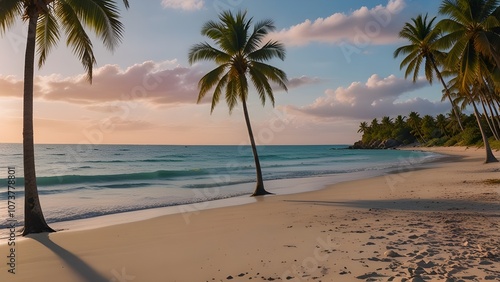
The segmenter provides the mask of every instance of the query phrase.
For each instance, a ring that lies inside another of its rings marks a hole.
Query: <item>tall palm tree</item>
[[[440,36],[439,30],[434,28],[433,22],[435,21],[435,17],[428,21],[426,16],[418,15],[416,18],[412,18],[412,23],[407,23],[399,33],[399,37],[407,39],[411,44],[397,48],[394,53],[395,58],[401,55],[407,55],[400,64],[401,70],[406,66],[405,79],[413,72],[413,82],[417,81],[422,63],[424,63],[424,67],[426,79],[432,84],[435,73],[445,89],[445,96],[448,98],[462,131],[463,127],[460,118],[460,113],[457,107],[451,98],[449,90],[437,65],[445,59],[445,53],[441,51],[443,49],[438,45]]]
[[[458,69],[457,84],[460,93],[467,95],[474,108],[474,113],[481,132],[486,152],[486,156],[485,163],[494,162],[498,161],[493,154],[489,145],[488,139],[481,125],[481,121],[473,97],[478,88],[478,84],[483,85],[485,80],[485,76],[491,75],[488,65],[492,63],[500,68],[500,54],[498,54],[500,39],[500,21],[499,17],[500,11],[499,1],[495,0],[444,0],[440,7],[439,13],[448,17],[441,20],[436,27],[440,30],[446,33],[440,40],[443,47],[450,49],[447,56],[445,63],[449,69]]]
[[[196,44],[189,50],[189,60],[190,64],[203,60],[214,61],[218,66],[201,78],[198,85],[199,89],[198,103],[213,88],[211,110],[212,112],[219,101],[223,91],[230,113],[240,100],[241,101],[245,120],[250,140],[256,168],[257,180],[256,186],[253,196],[269,194],[265,189],[257,150],[247,108],[249,77],[256,89],[263,106],[268,98],[274,106],[273,88],[269,82],[270,80],[286,91],[287,76],[284,71],[265,63],[265,62],[274,58],[285,59],[285,49],[282,43],[271,40],[264,43],[264,39],[270,32],[276,30],[272,20],[266,20],[256,23],[251,31],[252,18],[247,19],[246,12],[239,12],[235,15],[229,11],[224,11],[219,16],[219,22],[209,21],[202,27],[201,33],[215,42],[220,49],[213,47],[207,42]]]
[[[92,69],[96,62],[92,49],[92,43],[84,28],[86,26],[95,32],[107,48],[113,50],[122,38],[123,26],[119,19],[118,8],[114,0],[91,0],[87,1],[65,0],[2,0],[0,11],[0,29],[3,34],[13,25],[16,20],[22,19],[28,22],[28,31],[25,58],[23,108],[23,152],[25,191],[25,200],[24,215],[25,219],[23,235],[44,232],[55,232],[46,223],[39,200],[35,169],[33,117],[33,99],[35,48],[39,57],[38,62],[38,67],[43,66],[49,53],[59,40],[61,27],[67,35],[67,45],[72,47],[75,54],[81,61],[90,82],[92,78]],[[124,0],[125,7],[129,7],[128,1]]]

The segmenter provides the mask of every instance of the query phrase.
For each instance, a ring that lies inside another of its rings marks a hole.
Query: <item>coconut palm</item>
[[[369,130],[369,126],[368,126],[367,122],[364,121],[360,123],[359,128],[357,132],[359,133],[363,133],[362,134],[368,131]]]
[[[421,128],[422,119],[418,113],[413,111],[408,115],[407,123],[409,127],[410,127],[412,131],[411,133],[415,135],[416,136],[417,134],[424,143],[427,142],[422,133]]]
[[[406,120],[406,116],[398,115],[395,119],[394,124],[395,124],[397,128],[402,128],[406,125],[405,118]]]
[[[218,66],[201,78],[198,84],[199,90],[198,103],[202,100],[209,91],[213,89],[211,109],[212,113],[223,93],[230,113],[240,100],[242,105],[255,163],[257,178],[256,186],[253,196],[269,194],[265,189],[257,150],[247,109],[249,78],[252,82],[263,105],[268,98],[274,106],[273,89],[269,81],[276,83],[282,89],[287,90],[286,84],[288,80],[285,72],[264,62],[276,57],[282,60],[286,57],[283,43],[272,40],[263,43],[264,38],[275,29],[272,19],[257,22],[251,32],[252,18],[247,19],[246,12],[239,12],[235,15],[229,11],[224,11],[219,16],[219,22],[209,21],[202,27],[201,34],[211,39],[218,45],[219,49],[213,47],[207,42],[196,44],[189,50],[189,60],[190,64],[203,60],[214,61]]]
[[[371,121],[370,125],[370,128],[373,130],[378,130],[378,129],[380,125],[377,118],[375,118]]]
[[[406,68],[405,79],[413,72],[413,82],[417,81],[422,63],[424,63],[425,76],[431,85],[433,82],[434,74],[438,77],[445,90],[445,96],[448,98],[462,131],[463,127],[460,118],[460,112],[451,98],[449,90],[437,65],[444,60],[446,54],[441,50],[443,50],[439,44],[440,33],[438,29],[434,29],[434,25],[435,17],[428,21],[426,16],[419,15],[411,19],[412,23],[407,23],[399,33],[399,37],[407,39],[411,44],[397,48],[394,53],[395,58],[401,55],[407,55],[400,64],[401,69]]]
[[[444,0],[440,7],[439,13],[448,17],[443,19],[437,24],[437,28],[447,33],[440,40],[441,45],[450,49],[445,63],[452,68],[458,64],[458,68],[461,75],[461,87],[465,88],[469,87],[476,82],[478,75],[483,72],[486,67],[487,60],[492,60],[499,68],[500,64],[500,55],[497,51],[500,43],[500,32],[499,34],[500,20],[498,17],[500,13],[499,1],[495,0]]]
[[[446,17],[435,26],[446,34],[440,40],[443,47],[450,48],[445,63],[449,69],[456,69],[458,73],[457,78],[457,88],[461,94],[468,96],[468,100],[472,103],[477,122],[480,128],[486,152],[486,163],[498,161],[491,151],[487,137],[482,127],[479,114],[473,98],[481,85],[485,84],[485,77],[491,75],[488,65],[496,64],[497,68],[500,66],[500,56],[498,52],[500,41],[500,32],[499,34],[500,21],[499,16],[500,12],[499,1],[495,0],[446,0],[441,3],[439,13]]]
[[[443,114],[438,114],[436,117],[435,123],[436,127],[440,130],[441,135],[446,136],[450,135],[448,133],[447,126],[449,123],[445,115]]]
[[[54,231],[45,221],[39,199],[35,171],[33,117],[33,98],[35,49],[38,55],[38,67],[43,66],[49,53],[57,43],[60,37],[61,28],[67,36],[67,45],[72,47],[74,53],[80,59],[90,82],[92,78],[92,69],[96,62],[92,49],[92,43],[84,28],[84,25],[94,31],[108,49],[114,50],[122,36],[123,26],[119,20],[118,8],[114,0],[91,0],[87,1],[65,0],[2,0],[0,10],[0,30],[4,34],[19,18],[28,22],[28,28],[25,58],[23,108],[23,150],[25,193],[25,200],[24,215],[25,219],[23,236],[31,233],[50,232]],[[129,7],[128,1],[124,0],[125,7]]]
[[[388,116],[384,116],[381,120],[382,127],[383,126],[389,128],[393,125],[393,123],[392,119]]]

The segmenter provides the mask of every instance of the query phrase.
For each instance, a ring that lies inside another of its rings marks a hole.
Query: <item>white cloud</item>
[[[288,45],[293,45],[297,46],[306,45],[312,42],[317,42],[337,44],[347,43],[352,44],[359,48],[371,44],[386,44],[394,42],[398,39],[398,34],[403,24],[408,18],[404,15],[400,14],[406,5],[405,0],[389,0],[386,6],[379,5],[371,9],[366,7],[362,7],[349,14],[340,13],[336,13],[326,18],[319,18],[313,21],[309,20],[272,34],[268,37],[278,40]]]
[[[425,79],[420,79],[416,83],[391,75],[385,78],[381,78],[374,73],[365,83],[361,82],[354,82],[346,88],[342,87],[335,89],[327,89],[324,96],[316,99],[312,104],[301,107],[287,106],[286,108],[293,113],[309,116],[320,119],[328,120],[341,118],[362,119],[371,119],[377,117],[388,116],[392,116],[400,114],[405,115],[412,111],[416,111],[422,114],[436,114],[448,111],[450,107],[447,103],[435,102],[420,98],[415,98],[404,101],[398,101],[399,97],[403,94],[423,87],[429,84]]]
[[[204,5],[204,1],[202,0],[162,0],[162,6],[166,8],[170,8],[177,9],[192,11],[190,10],[200,10]]]

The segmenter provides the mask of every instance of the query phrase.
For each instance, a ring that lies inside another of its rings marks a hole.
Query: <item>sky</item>
[[[230,114],[224,99],[210,114],[210,97],[196,104],[198,92],[197,84],[202,75],[215,67],[213,62],[202,62],[190,65],[188,61],[188,50],[195,44],[210,40],[200,34],[201,26],[209,20],[217,20],[218,14],[224,10],[245,11],[256,22],[266,19],[273,19],[276,29],[268,38],[283,42],[287,51],[285,61],[275,60],[268,62],[285,71],[289,80],[287,91],[275,89],[275,107],[268,103],[263,106],[252,86],[248,106],[257,145],[291,144],[352,144],[362,137],[357,132],[360,122],[388,116],[407,115],[410,111],[433,115],[450,112],[450,105],[441,101],[441,88],[436,83],[432,86],[422,77],[414,83],[399,67],[402,58],[393,58],[394,49],[407,43],[397,36],[405,22],[421,13],[436,17],[440,1],[422,0],[349,0],[310,1],[288,0],[132,0],[127,11],[119,0],[124,31],[122,43],[112,52],[106,49],[98,39],[92,38],[97,64],[94,69],[93,84],[87,82],[82,65],[66,45],[64,34],[58,45],[48,56],[46,64],[35,72],[35,144],[172,144],[185,145],[208,144],[249,144],[241,103]],[[0,143],[22,143],[22,86],[27,25],[20,20],[0,37],[0,119],[1,128]]]

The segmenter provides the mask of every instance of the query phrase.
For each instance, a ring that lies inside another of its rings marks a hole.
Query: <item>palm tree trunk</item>
[[[256,187],[252,196],[259,196],[269,194],[273,194],[265,190],[260,163],[254,138],[253,132],[251,126],[249,116],[245,99],[242,99],[245,120],[247,127],[251,144],[253,154],[255,163],[257,179]]]
[[[25,58],[24,83],[23,112],[23,152],[24,170],[25,192],[25,200],[24,213],[25,221],[24,225],[23,236],[31,233],[52,232],[56,232],[48,226],[44,218],[39,200],[36,178],[35,168],[34,145],[33,114],[34,63],[35,55],[36,33],[36,28],[38,17],[38,12],[35,4],[28,8],[29,22],[27,44]]]
[[[482,137],[485,148],[486,154],[486,158],[484,162],[485,163],[487,163],[498,162],[498,161],[493,154],[487,137],[482,126],[478,110],[477,109],[476,105],[472,97],[469,97],[474,109],[474,114],[476,118]]]
[[[488,106],[490,110],[495,128],[496,128],[498,133],[500,138],[500,123],[499,114],[496,108],[495,109],[495,104],[494,99],[491,95],[491,94],[496,95],[495,94],[494,92],[487,96],[488,103]]]
[[[496,128],[494,128],[494,124],[491,123],[492,121],[490,117],[486,108],[484,99],[480,93],[480,98],[479,100],[482,106],[485,117],[485,119],[495,139],[498,140],[498,134],[496,130]]]
[[[445,90],[446,95],[450,102],[452,107],[452,111],[453,111],[457,119],[459,126],[462,131],[464,131],[459,112],[457,107],[451,98],[450,92],[435,62],[433,57],[430,57],[431,61],[436,72],[436,74],[441,82]]]

